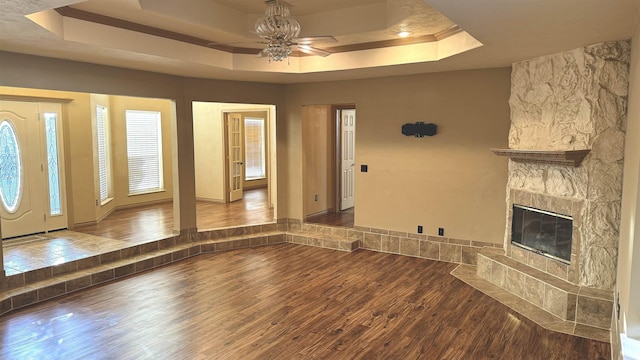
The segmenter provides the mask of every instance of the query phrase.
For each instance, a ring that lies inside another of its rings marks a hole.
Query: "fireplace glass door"
[[[568,264],[571,256],[572,226],[572,218],[569,216],[515,204],[513,206],[512,231],[512,244],[531,250],[539,254],[550,257]]]

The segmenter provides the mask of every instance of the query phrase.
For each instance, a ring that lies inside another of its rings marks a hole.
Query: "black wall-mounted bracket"
[[[426,136],[434,136],[437,132],[437,125],[432,123],[426,124],[423,122],[416,122],[415,124],[407,123],[402,126],[402,134],[408,136],[414,136],[420,138]]]

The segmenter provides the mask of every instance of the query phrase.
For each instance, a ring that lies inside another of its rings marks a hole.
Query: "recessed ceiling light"
[[[408,31],[402,31],[397,34],[397,35],[402,38],[408,37],[411,33]]]

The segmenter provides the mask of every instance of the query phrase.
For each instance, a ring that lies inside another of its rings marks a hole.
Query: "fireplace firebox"
[[[518,246],[564,263],[569,265],[571,257],[572,227],[572,216],[565,215],[521,205],[513,204],[512,231],[511,244]]]

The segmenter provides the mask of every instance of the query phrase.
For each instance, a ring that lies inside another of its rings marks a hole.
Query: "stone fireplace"
[[[630,44],[626,40],[593,45],[566,52],[513,64],[510,104],[511,108],[511,125],[509,135],[509,148],[495,153],[510,156],[506,196],[507,214],[503,253],[487,252],[478,254],[477,275],[553,315],[545,320],[549,328],[568,333],[607,340],[613,309],[613,289],[615,285],[621,198]],[[566,215],[572,219],[570,260],[566,262],[512,244],[512,220],[514,204]],[[567,159],[567,153],[580,153],[580,159]]]
[[[514,203],[570,215],[574,220],[572,258],[569,266],[513,248],[511,244],[509,224],[505,232],[505,249],[510,257],[577,285],[611,291],[615,283],[622,180],[624,140],[630,47],[629,42],[610,42],[514,64],[512,75],[512,91],[510,101],[512,122],[509,135],[509,148],[514,149],[557,150],[591,150],[583,162],[577,167],[532,162],[510,161],[508,179],[507,204],[509,211],[507,222],[511,224],[511,207]]]

